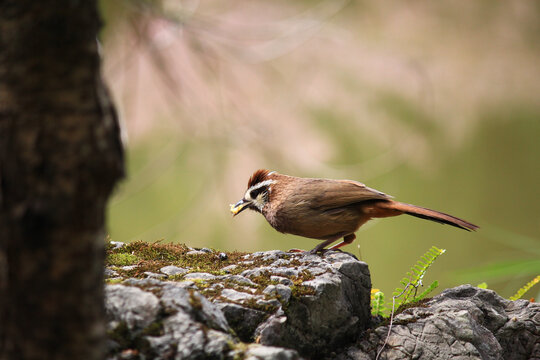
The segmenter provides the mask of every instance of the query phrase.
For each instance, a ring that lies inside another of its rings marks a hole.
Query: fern
[[[510,300],[514,301],[521,298],[526,292],[536,284],[540,282],[540,275],[539,275],[536,277],[531,281],[517,291],[514,295],[509,298]]]
[[[417,301],[422,299],[426,296],[438,286],[438,282],[435,282],[428,287],[429,288],[417,297],[416,294],[419,286],[423,285],[422,281],[428,269],[440,255],[444,254],[446,250],[432,246],[421,258],[416,264],[411,267],[411,271],[407,272],[407,277],[405,277],[400,281],[404,288],[396,288],[393,293],[393,297],[397,298],[396,304],[396,308],[402,305],[413,301]]]
[[[371,302],[372,312],[371,312],[373,316],[386,316],[384,315],[389,312],[385,305],[385,297],[383,292],[378,289],[372,289],[371,292]]]
[[[437,285],[439,285],[437,280],[435,280],[430,286],[419,295],[415,297],[412,301],[413,302],[417,302],[424,299],[425,298],[434,290],[439,286]]]
[[[479,284],[475,287],[477,287],[481,289],[488,289],[488,284],[485,282],[483,282]]]
[[[378,289],[372,289],[371,294],[371,299],[372,315],[377,316],[387,316],[400,306],[410,303],[419,301],[423,299],[435,289],[438,287],[438,281],[434,281],[428,288],[418,295],[417,294],[418,287],[422,285],[422,281],[428,268],[433,264],[436,259],[446,251],[433,246],[417,262],[406,275],[407,277],[402,278],[400,282],[403,287],[397,287],[392,294],[392,301],[387,304],[385,302],[385,296],[383,292]]]
[[[422,281],[428,269],[440,255],[444,254],[446,250],[432,246],[432,248],[427,251],[415,265],[411,267],[411,271],[406,273],[408,277],[404,277],[400,282],[405,288],[396,288],[393,293],[392,300],[392,307],[390,313],[390,320],[386,337],[384,343],[378,350],[375,359],[378,360],[381,354],[388,342],[392,329],[395,311],[402,305],[422,300],[431,292],[438,287],[438,281],[434,281],[427,289],[417,296],[417,288],[422,285]],[[379,297],[377,301],[384,299],[384,294],[378,290],[374,295],[372,291],[372,304],[376,294]],[[377,311],[381,310],[380,304],[377,304]]]

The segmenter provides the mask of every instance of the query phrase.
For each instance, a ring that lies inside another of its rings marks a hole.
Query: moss
[[[245,343],[241,342],[234,344],[230,344],[231,349],[234,351],[234,355],[233,360],[241,360],[245,359],[245,355],[249,347],[249,345]]]
[[[258,310],[262,311],[266,313],[273,313],[279,308],[276,306],[274,306],[270,304],[261,304],[257,303],[257,299],[251,298],[242,304],[254,310]]]
[[[223,289],[219,289],[215,287],[210,287],[210,286],[203,289],[199,289],[200,293],[204,296],[209,300],[211,301],[220,296],[221,294],[221,290]]]
[[[394,314],[394,318],[408,309],[412,308],[421,307],[425,308],[429,305],[425,304],[433,298],[426,298],[418,301],[409,303],[403,304],[397,309],[395,310]],[[394,325],[404,325],[415,322],[420,319],[428,315],[423,316],[419,314],[416,318],[412,319],[404,320],[394,320]],[[377,327],[389,325],[390,321],[390,316],[388,316],[379,323]]]
[[[122,282],[125,280],[122,278],[108,278],[110,279],[105,279],[106,284],[117,284]]]
[[[147,326],[142,332],[141,335],[146,336],[162,336],[164,333],[163,323],[160,321],[156,321]]]
[[[433,298],[425,298],[420,300],[400,305],[398,309],[395,312],[394,316],[395,316],[403,312],[408,309],[412,308],[421,307],[427,307],[426,303],[432,299]]]
[[[131,332],[126,323],[125,322],[121,322],[112,330],[107,331],[107,337],[117,343],[118,343],[120,349],[124,349],[130,347],[133,341]]]
[[[117,266],[123,266],[132,265],[137,263],[139,259],[136,255],[128,253],[110,253],[107,257],[107,263],[108,265]]]
[[[159,273],[161,268],[168,265],[173,265],[188,269],[189,273],[194,272],[202,272],[217,275],[226,275],[223,268],[233,264],[237,266],[230,271],[230,275],[237,275],[246,270],[270,265],[274,260],[268,259],[264,260],[263,257],[253,257],[245,264],[244,256],[249,253],[239,252],[226,252],[226,259],[220,259],[219,252],[201,253],[186,255],[192,249],[183,244],[166,244],[158,242],[150,243],[138,241],[117,248],[107,245],[107,265],[112,266],[122,279],[115,279],[107,280],[107,283],[117,283],[126,278],[146,278],[145,272]],[[260,275],[249,278],[254,284],[247,285],[231,279],[224,279],[207,280],[195,279],[191,280],[201,294],[211,301],[221,296],[222,288],[213,284],[222,284],[227,288],[244,291],[251,289],[250,293],[257,295],[262,295],[265,288],[270,285],[275,285],[279,282],[270,280],[272,271],[264,271]],[[298,276],[288,277],[293,283],[292,290],[295,297],[315,294],[314,288],[302,285],[303,282],[315,278],[309,271],[303,270]],[[276,308],[270,305],[258,305],[254,299],[243,304],[251,308],[269,313],[274,312]],[[284,255],[285,258],[290,260],[290,265],[298,267],[303,264],[291,255]],[[167,277],[167,281],[184,281],[185,274]],[[125,270],[119,267],[126,265],[138,265],[132,269]],[[191,299],[196,303],[201,301],[192,295]],[[155,287],[151,287],[147,291],[156,291]]]
[[[314,288],[310,286],[302,285],[298,284],[300,285],[293,285],[291,288],[293,297],[297,298],[305,296],[310,296],[315,295],[316,292]]]
[[[277,284],[277,282],[275,281],[271,281],[270,278],[272,274],[272,273],[268,271],[263,271],[260,275],[252,277],[249,279],[258,285],[258,289],[262,291],[263,290],[268,286]]]
[[[240,252],[228,252],[225,260],[220,259],[217,252],[188,255],[187,254],[191,249],[183,244],[163,244],[158,242],[150,243],[139,241],[124,245],[122,248],[115,249],[111,246],[106,246],[107,252],[107,265],[111,266],[138,265],[136,269],[129,270],[115,269],[122,277],[131,277],[140,278],[147,277],[143,274],[148,271],[153,272],[158,272],[163,266],[172,265],[185,268],[189,268],[189,272],[204,272],[216,275],[224,275],[225,273],[222,269],[227,266],[234,264],[239,266],[230,273],[237,274],[253,266],[242,264],[243,257],[248,253]],[[184,276],[176,276],[170,280],[182,280]],[[257,262],[257,267],[259,263],[269,263],[267,262]],[[119,259],[125,259],[124,263]]]
[[[190,295],[189,302],[192,307],[196,310],[202,310],[202,303],[200,298],[194,294],[194,292],[191,288],[189,291]]]

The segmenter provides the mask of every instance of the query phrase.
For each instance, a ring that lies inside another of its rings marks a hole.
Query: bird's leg
[[[323,253],[329,250],[330,249],[323,249],[327,246],[331,244],[340,238],[341,237],[335,237],[328,239],[317,245],[317,246],[308,252],[311,254]]]
[[[340,248],[351,243],[355,240],[356,236],[354,233],[352,234],[351,234],[344,236],[343,241],[329,248],[328,250],[335,250]]]

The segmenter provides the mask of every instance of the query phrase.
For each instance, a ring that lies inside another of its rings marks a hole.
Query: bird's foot
[[[325,254],[330,249],[324,249],[326,248],[319,249],[315,248],[309,251],[306,251],[307,254],[314,255],[321,255],[321,256]]]

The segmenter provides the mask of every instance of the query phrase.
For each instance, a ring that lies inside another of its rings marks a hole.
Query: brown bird
[[[468,231],[476,230],[478,226],[456,217],[433,210],[392,200],[391,196],[370,188],[356,181],[293,177],[262,169],[255,172],[249,180],[247,190],[243,198],[235,204],[231,204],[231,211],[235,216],[247,208],[261,213],[273,228],[281,232],[322,240],[324,241],[310,251],[312,253],[337,249],[352,242],[356,237],[354,233],[365,223],[373,218],[380,218],[407,214],[420,218],[454,226]],[[326,249],[324,248],[343,237],[341,242]]]

